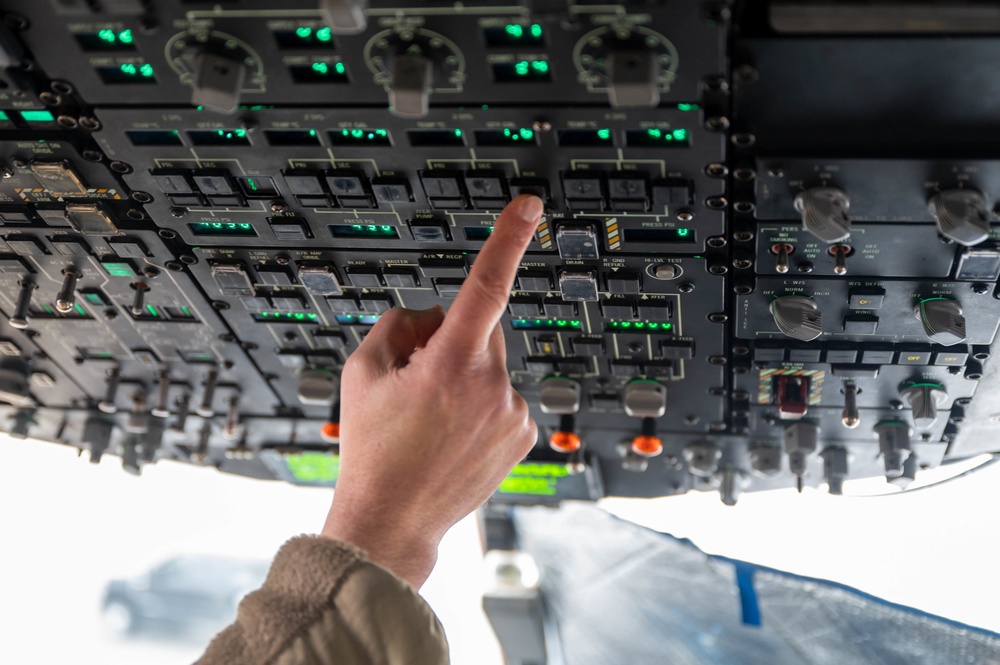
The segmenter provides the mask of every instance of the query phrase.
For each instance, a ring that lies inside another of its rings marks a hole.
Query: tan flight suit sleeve
[[[236,621],[215,637],[197,665],[445,665],[449,662],[448,647],[442,626],[429,606],[410,586],[382,568],[368,561],[360,550],[342,542],[317,536],[303,536],[288,541],[277,554],[262,588],[246,596],[240,604]]]

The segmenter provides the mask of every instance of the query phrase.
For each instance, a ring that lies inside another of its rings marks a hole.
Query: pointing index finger
[[[489,238],[484,245],[437,335],[452,350],[457,348],[477,351],[487,348],[491,334],[507,307],[510,292],[521,260],[532,239],[543,211],[543,203],[538,197],[523,194],[510,203],[500,215]]]

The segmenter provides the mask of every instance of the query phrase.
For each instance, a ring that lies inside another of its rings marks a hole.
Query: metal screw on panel
[[[178,207],[172,207],[169,211],[170,215],[175,218],[183,218],[188,214],[186,209]]]
[[[288,210],[288,208],[286,204],[282,202],[278,201],[274,201],[270,203],[270,210],[275,213],[284,212]]]
[[[678,286],[678,291],[681,293],[692,293],[695,289],[695,285],[691,283],[683,283]]]
[[[546,132],[551,131],[552,127],[551,122],[544,120],[537,120],[533,122],[532,127],[533,130],[539,132]]]
[[[686,210],[680,210],[676,213],[676,217],[678,221],[685,222],[690,222],[694,220],[695,216],[693,212],[685,209]]]

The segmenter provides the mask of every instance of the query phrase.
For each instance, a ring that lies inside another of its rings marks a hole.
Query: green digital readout
[[[475,132],[476,141],[479,146],[513,146],[532,147],[537,145],[537,140],[535,132],[531,129],[522,127],[523,128],[505,128],[502,130],[479,130]]]
[[[329,49],[334,47],[333,37],[331,28],[326,26],[300,26],[293,30],[284,30],[275,32],[275,38],[280,48],[285,49]]]
[[[661,148],[670,147],[686,147],[690,145],[690,134],[686,128],[671,129],[649,128],[644,130],[630,130],[626,132],[626,146],[631,147]]]
[[[540,59],[527,59],[509,63],[493,63],[492,68],[495,81],[500,82],[527,81],[535,81],[542,82],[551,80],[550,67],[548,61]]]
[[[564,464],[537,462],[524,462],[516,466],[502,482],[498,489],[499,494],[516,494],[538,496],[556,496],[558,485],[560,479],[570,475]]]
[[[318,316],[316,313],[288,312],[261,312],[252,314],[252,317],[255,322],[275,323],[302,324],[318,324]]]
[[[214,130],[195,130],[187,132],[189,139],[194,146],[251,146],[247,130],[240,128],[229,129],[221,128]]]
[[[294,65],[289,68],[293,79],[298,83],[345,83],[349,82],[345,65],[341,62],[315,62],[310,65]]]
[[[197,222],[187,224],[194,235],[201,236],[235,236],[244,237],[248,236],[253,237],[258,236],[251,223],[217,222]]]
[[[672,333],[674,329],[674,324],[667,322],[633,321],[610,321],[605,323],[605,330],[612,332],[633,332],[656,333]]]
[[[148,63],[124,63],[114,67],[99,67],[97,71],[103,82],[107,84],[155,83],[155,75],[153,66]]]
[[[366,238],[399,238],[396,227],[391,225],[330,225],[331,234],[335,237]]]
[[[304,452],[302,453],[285,455],[281,458],[284,462],[289,473],[296,482],[304,484],[327,485],[334,485],[338,479],[340,465],[339,456],[320,452]]]
[[[360,128],[344,129],[338,131],[333,131],[329,132],[329,138],[332,145],[339,146],[388,147],[392,145],[388,130],[379,128],[366,129]]]
[[[77,34],[75,37],[82,50],[91,52],[110,51],[135,51],[134,36],[130,29],[119,30],[109,29],[102,29],[94,33]]]
[[[582,325],[581,321],[577,320],[559,319],[526,319],[521,318],[512,320],[513,329],[533,330],[581,329]]]
[[[680,111],[685,112],[697,111],[701,108],[698,104],[690,103],[679,103],[676,108]]]
[[[489,46],[507,46],[540,45],[544,44],[544,31],[542,26],[538,23],[525,25],[514,23],[504,25],[489,27],[484,30],[486,41]]]

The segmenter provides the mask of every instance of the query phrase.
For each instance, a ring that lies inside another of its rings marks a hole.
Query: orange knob
[[[323,440],[329,443],[339,443],[340,437],[340,423],[328,422],[322,426],[320,434]]]
[[[580,449],[582,445],[582,441],[578,435],[572,432],[560,431],[556,431],[551,436],[549,442],[551,448],[557,452],[566,453],[571,453]]]
[[[636,454],[648,457],[652,457],[660,454],[663,449],[663,444],[661,439],[655,436],[643,435],[635,437],[632,442],[632,449]]]

